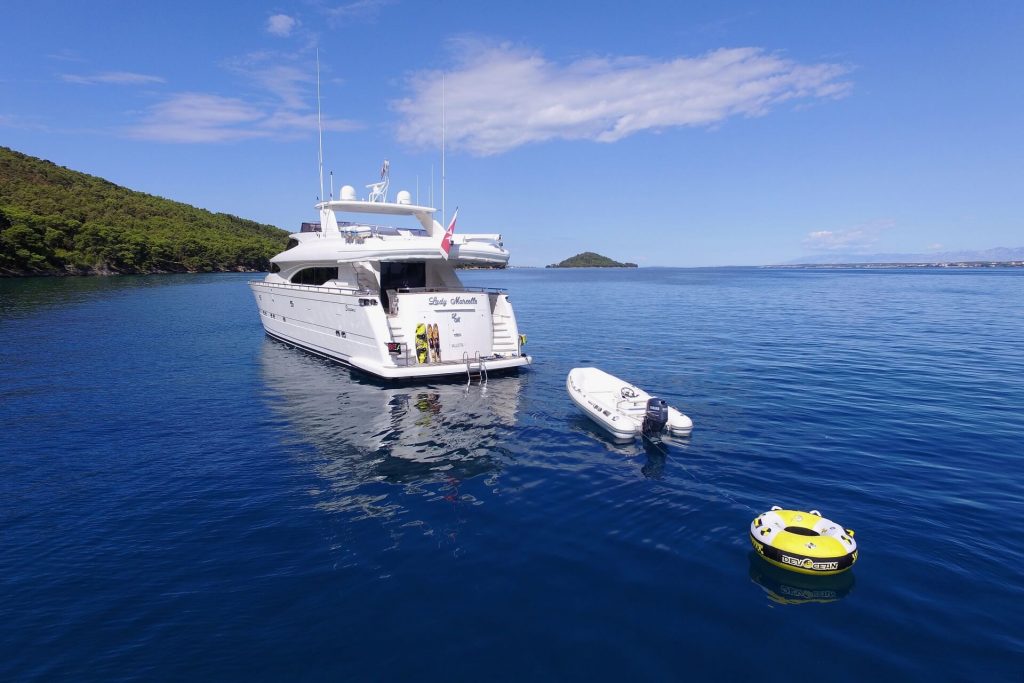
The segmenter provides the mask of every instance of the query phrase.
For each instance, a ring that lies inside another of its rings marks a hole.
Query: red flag
[[[451,246],[451,238],[454,232],[458,212],[458,208],[457,208],[443,237],[441,243],[441,250],[444,257],[446,260],[448,258]]]

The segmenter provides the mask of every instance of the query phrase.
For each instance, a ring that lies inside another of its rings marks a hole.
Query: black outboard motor
[[[650,437],[655,436],[661,433],[667,423],[669,415],[667,403],[663,399],[653,398],[648,399],[644,417],[642,424],[642,435]]]

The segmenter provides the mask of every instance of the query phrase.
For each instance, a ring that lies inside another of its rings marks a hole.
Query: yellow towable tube
[[[820,575],[833,575],[847,570],[856,562],[858,554],[856,542],[853,538],[854,532],[825,518],[816,510],[806,511],[786,510],[774,505],[771,510],[760,515],[753,520],[750,527],[750,539],[757,553],[770,563],[785,569],[803,574]]]

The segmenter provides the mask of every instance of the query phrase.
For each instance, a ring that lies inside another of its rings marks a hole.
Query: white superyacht
[[[464,376],[485,381],[488,373],[519,368],[530,363],[508,295],[504,290],[463,287],[455,266],[504,266],[510,257],[498,234],[454,234],[455,216],[446,229],[434,219],[436,209],[411,203],[410,192],[399,191],[394,202],[388,201],[388,166],[386,161],[379,182],[368,185],[369,197],[359,200],[352,185],[341,188],[340,198],[318,203],[320,223],[304,223],[299,233],[291,234],[287,249],[271,259],[272,271],[264,280],[250,282],[265,331],[269,336],[384,379],[421,379],[444,376]],[[412,225],[383,225],[404,218]]]

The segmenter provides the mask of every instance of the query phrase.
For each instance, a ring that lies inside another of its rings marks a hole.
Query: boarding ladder
[[[486,384],[488,378],[486,365],[480,357],[479,352],[475,352],[474,358],[469,356],[468,352],[464,352],[463,359],[466,365],[467,375],[467,386],[472,384],[474,377],[478,380],[481,385]]]
[[[392,356],[398,365],[404,364],[406,366],[415,364],[415,358],[412,354],[413,345],[409,343],[406,337],[405,331],[398,318],[389,318],[387,322],[391,333],[391,337],[393,342],[400,344],[400,353]],[[399,359],[403,362],[398,364]]]

